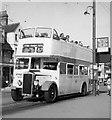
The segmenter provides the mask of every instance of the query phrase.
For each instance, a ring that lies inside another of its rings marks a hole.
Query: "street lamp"
[[[93,88],[93,92],[95,96],[96,94],[96,83],[94,73],[95,73],[95,69],[94,68],[96,64],[96,51],[95,53],[96,47],[96,4],[95,0],[93,0],[93,6],[89,6],[87,7],[85,13],[84,11],[84,15],[89,14],[90,14],[88,11],[89,7],[91,9],[93,9],[93,16],[92,20],[93,24],[93,82],[94,80]]]
[[[84,15],[90,14],[88,11],[89,7],[91,11],[92,8],[93,10],[93,6],[87,6],[86,11],[85,10]]]

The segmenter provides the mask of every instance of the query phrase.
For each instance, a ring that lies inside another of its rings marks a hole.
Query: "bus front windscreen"
[[[29,59],[27,58],[17,58],[16,60],[16,64],[15,69],[28,69],[29,65]]]
[[[35,37],[39,37],[50,38],[52,33],[52,29],[50,28],[40,28],[42,27],[36,29]]]
[[[34,35],[35,29],[33,28],[27,28],[29,29],[25,29],[21,30],[20,35],[20,39],[27,38],[34,37]]]

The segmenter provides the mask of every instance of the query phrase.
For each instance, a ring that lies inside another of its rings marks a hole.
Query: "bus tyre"
[[[51,103],[55,102],[57,95],[57,90],[56,85],[52,84],[49,89],[49,90],[44,92],[44,96],[47,103]]]
[[[87,94],[87,85],[85,84],[83,84],[82,89],[82,96],[88,95]]]
[[[11,93],[12,99],[15,101],[20,101],[24,98],[23,97],[21,93],[20,89],[13,90],[12,88]]]

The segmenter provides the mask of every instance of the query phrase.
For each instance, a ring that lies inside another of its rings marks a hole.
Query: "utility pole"
[[[92,45],[93,45],[92,52],[93,54],[92,54],[92,59],[93,61],[92,61],[92,71],[93,71],[92,76],[93,78],[92,90],[94,95],[96,95],[96,81],[97,79],[95,78],[95,65],[96,65],[96,3],[95,0],[93,0],[93,6],[89,6],[86,8],[86,11],[84,13],[85,16],[86,14],[91,14],[88,12],[88,8],[92,8],[93,9],[92,23],[93,23],[92,29],[93,28],[93,31],[92,32],[93,32],[93,36],[92,36]],[[96,74],[98,74],[96,73]],[[97,76],[97,75],[96,76]]]
[[[93,94],[96,95],[96,82],[94,74],[95,72],[96,58],[96,50],[95,52],[96,48],[96,4],[95,0],[93,0]]]

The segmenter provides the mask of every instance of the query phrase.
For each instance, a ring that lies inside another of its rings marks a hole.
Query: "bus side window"
[[[60,63],[60,74],[66,74],[66,63]]]
[[[88,75],[88,67],[86,65],[84,68],[84,75]]]
[[[74,65],[74,75],[78,75],[78,65]]]
[[[73,74],[73,65],[68,64],[67,67],[67,74]]]
[[[80,75],[83,75],[83,66],[81,66],[80,65],[79,70]]]
[[[88,67],[86,66],[80,66],[79,71],[80,71],[80,75],[88,75]]]

